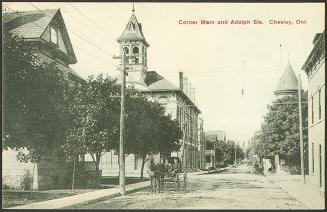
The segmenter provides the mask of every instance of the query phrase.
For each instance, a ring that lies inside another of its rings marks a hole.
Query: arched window
[[[130,54],[129,53],[129,51],[128,47],[124,47],[123,50],[126,55]]]
[[[133,54],[135,54],[139,53],[139,49],[136,45],[134,48],[133,46]]]

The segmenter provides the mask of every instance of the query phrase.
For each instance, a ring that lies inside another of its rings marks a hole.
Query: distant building
[[[9,32],[14,35],[24,38],[24,41],[32,46],[36,50],[36,54],[39,58],[40,63],[46,62],[48,63],[55,62],[58,69],[62,71],[66,77],[72,84],[83,79],[68,65],[76,64],[77,60],[64,22],[64,20],[59,9],[54,9],[56,10],[29,11],[10,13],[3,13],[3,18],[2,20],[4,32]],[[43,161],[35,165],[34,169],[32,163],[21,163],[16,160],[17,151],[9,149],[2,152],[2,170],[3,182],[13,187],[19,188],[22,177],[28,169],[32,173],[34,172],[34,189],[46,189],[54,187],[58,187],[58,183],[66,171],[65,166],[49,161]]]
[[[302,68],[306,73],[308,77],[308,135],[309,157],[309,181],[314,184],[321,189],[321,191],[325,196],[325,30],[321,33],[317,33],[314,38],[313,43],[313,48],[310,53]]]
[[[204,154],[200,152],[203,151],[202,140],[203,136],[201,130],[203,131],[203,121],[200,117],[201,112],[195,103],[194,98],[194,89],[190,87],[190,84],[186,82],[182,72],[180,72],[179,81],[179,86],[174,85],[155,71],[148,71],[147,54],[147,49],[150,45],[146,40],[142,30],[142,25],[138,21],[135,14],[133,12],[122,34],[117,40],[120,45],[120,51],[121,55],[125,54],[125,65],[134,71],[129,72],[126,79],[127,85],[132,85],[141,92],[146,93],[150,100],[156,101],[160,103],[166,108],[166,112],[171,114],[173,119],[177,119],[183,134],[183,140],[185,137],[187,170],[196,170],[202,168],[204,159]],[[118,157],[112,150],[101,157],[100,167],[103,176],[117,176],[118,170]],[[137,155],[132,154],[126,157],[125,163],[127,176],[136,176],[140,175],[142,158]],[[177,157],[181,157],[182,149],[178,152],[173,152],[168,156]],[[153,157],[158,161],[165,156],[158,154]],[[182,143],[182,138],[180,142]]]
[[[224,131],[222,130],[216,130],[212,131],[205,131],[204,134],[206,142],[205,145],[205,159],[206,163],[205,165],[205,169],[207,169],[210,167],[218,165],[216,162],[216,161],[215,142],[222,141],[222,142],[226,142],[226,135]]]

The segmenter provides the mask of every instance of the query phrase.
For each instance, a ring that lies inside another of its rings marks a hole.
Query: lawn
[[[2,191],[2,208],[6,208],[27,204],[37,202],[54,199],[73,195],[76,193],[51,193],[39,191],[33,191],[33,194],[29,191]]]
[[[77,194],[94,191],[98,189],[75,189],[73,194],[70,189],[62,189],[60,190],[55,190],[33,191],[32,193],[29,191],[19,191],[15,190],[15,191],[8,190],[2,191],[2,208],[8,208],[16,206],[28,204],[38,202],[55,199],[70,196]],[[105,177],[101,179],[102,188],[109,188],[114,187],[119,184],[119,177]],[[142,180],[138,177],[126,177],[126,184],[131,184],[150,180],[147,177]]]

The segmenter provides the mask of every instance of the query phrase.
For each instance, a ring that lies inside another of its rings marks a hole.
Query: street
[[[158,194],[151,194],[149,189],[143,190],[129,195],[112,198],[89,204],[83,204],[70,207],[71,208],[95,208],[122,209],[171,209],[175,208],[184,209],[304,209],[307,207],[276,185],[272,183],[265,177],[251,174],[249,165],[243,163],[237,167],[228,169],[221,172],[212,174],[204,173],[200,175],[190,174],[189,179],[188,190],[186,194],[182,191],[178,192],[168,191]]]

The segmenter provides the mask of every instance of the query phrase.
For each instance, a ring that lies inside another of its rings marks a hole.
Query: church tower
[[[147,42],[143,34],[142,29],[142,25],[138,22],[133,10],[133,12],[121,36],[116,40],[120,45],[120,55],[124,55],[122,54],[125,53],[125,66],[129,68],[130,71],[126,79],[127,83],[137,84],[142,86],[146,86],[145,81],[146,76],[148,68],[147,65],[147,49],[150,45]]]

